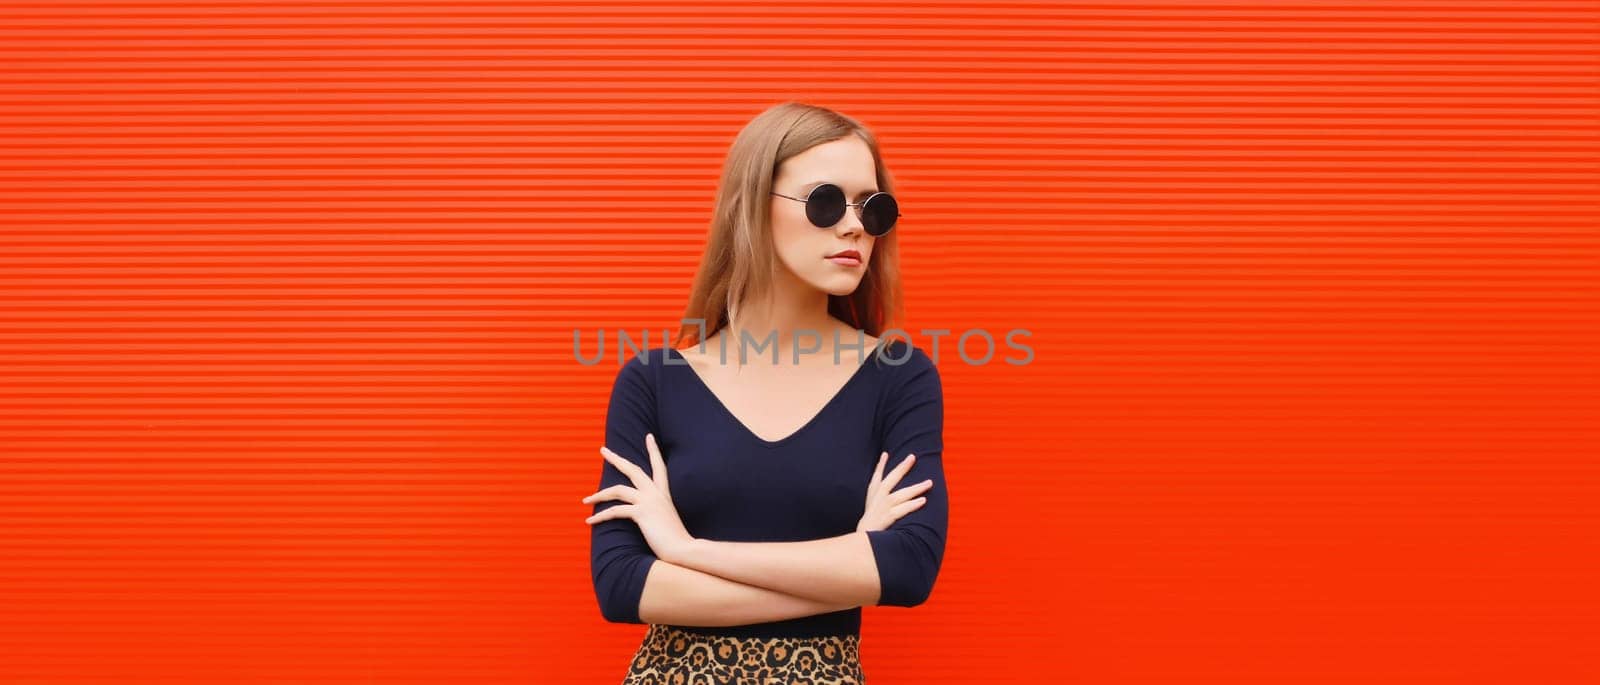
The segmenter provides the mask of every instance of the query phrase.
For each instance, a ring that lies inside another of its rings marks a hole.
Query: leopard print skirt
[[[788,638],[744,638],[700,634],[665,625],[651,624],[621,685],[760,685],[802,683],[807,685],[862,684],[866,681],[859,662],[859,635]]]

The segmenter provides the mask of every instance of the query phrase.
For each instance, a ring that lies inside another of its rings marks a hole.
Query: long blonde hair
[[[854,135],[866,142],[874,160],[878,189],[893,193],[893,179],[884,164],[874,135],[867,127],[851,117],[820,106],[790,101],[774,105],[753,118],[736,136],[727,153],[701,263],[696,274],[683,319],[704,321],[704,336],[708,338],[737,318],[738,306],[748,297],[765,297],[772,301],[775,270],[781,267],[774,248],[769,220],[774,177],[781,163],[816,145]],[[849,295],[829,295],[828,311],[833,316],[875,338],[899,323],[903,305],[899,276],[896,230],[876,238],[861,284]],[[681,324],[672,346],[701,343],[701,325],[691,322]]]

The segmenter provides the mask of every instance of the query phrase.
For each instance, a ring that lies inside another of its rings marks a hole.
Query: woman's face
[[[845,295],[854,291],[865,273],[877,237],[865,232],[855,207],[850,207],[834,226],[820,229],[807,218],[805,203],[773,195],[771,199],[770,222],[775,247],[780,261],[802,282],[833,295]],[[879,189],[876,184],[876,169],[870,149],[858,136],[849,136],[817,145],[783,162],[774,181],[773,191],[795,198],[805,198],[813,187],[827,181],[843,189],[848,202],[858,203]],[[833,260],[828,258],[848,249],[859,253],[859,261]]]

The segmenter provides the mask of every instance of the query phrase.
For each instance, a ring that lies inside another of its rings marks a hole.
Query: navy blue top
[[[932,478],[926,503],[883,529],[867,532],[882,588],[877,605],[916,606],[929,597],[942,562],[946,533],[948,501],[942,466],[943,398],[939,370],[921,349],[897,338],[858,353],[852,349],[839,351],[839,364],[861,364],[847,382],[813,418],[795,432],[774,442],[759,437],[738,420],[674,348],[643,350],[618,370],[609,401],[604,445],[651,474],[644,436],[653,432],[667,468],[674,504],[689,534],[700,539],[753,542],[813,540],[853,533],[865,509],[866,492],[880,453],[888,450],[885,475],[912,453],[916,462],[892,489],[898,490]],[[657,559],[634,521],[624,517],[591,524],[591,573],[602,616],[611,622],[642,623],[637,612],[647,573]],[[780,621],[734,626],[674,626],[687,631],[739,637],[802,637],[860,634],[861,607]],[[599,489],[631,481],[603,459]],[[608,500],[596,503],[594,513],[625,502]]]

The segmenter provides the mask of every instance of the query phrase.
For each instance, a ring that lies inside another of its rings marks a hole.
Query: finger
[[[934,482],[930,479],[905,487],[893,492],[890,496],[891,501],[897,502],[902,501],[931,489]]]
[[[871,481],[869,485],[868,496],[871,497],[883,475],[883,469],[888,455],[887,451],[881,452]]]
[[[611,500],[618,500],[635,504],[638,490],[621,484],[610,486],[583,498],[584,503],[597,502]]]
[[[894,486],[910,469],[915,459],[915,454],[909,454],[905,459],[892,470],[885,479],[884,483],[884,487],[892,490]]]
[[[620,455],[612,451],[608,447],[602,446],[600,450],[603,457],[633,482],[636,488],[641,486],[640,480],[649,481],[648,477],[639,466],[624,458]]]
[[[897,519],[921,507],[926,501],[926,497],[919,497],[897,505],[890,509],[890,514]]]
[[[620,505],[610,508],[586,518],[586,523],[593,524],[617,518],[630,518],[633,511],[634,505]]]
[[[664,461],[654,437],[653,433],[647,433],[645,437],[646,446],[652,468],[652,480],[662,492],[670,497]]]

